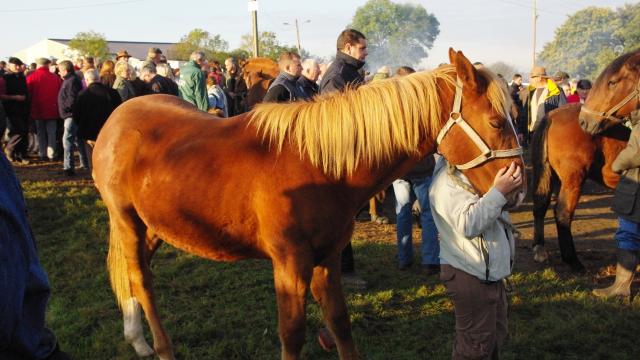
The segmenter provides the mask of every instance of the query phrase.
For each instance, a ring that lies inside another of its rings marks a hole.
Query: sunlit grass
[[[106,210],[95,190],[90,185],[70,182],[22,182],[41,259],[54,289],[46,320],[61,341],[61,346],[76,359],[136,359],[134,352],[123,340],[121,315],[117,308],[108,283],[105,264],[108,232]],[[159,306],[165,325],[175,343],[178,359],[278,359],[279,351],[272,270],[269,262],[252,260],[229,264],[203,260],[165,245],[159,250],[152,264]],[[561,276],[551,268],[526,273],[518,272],[512,278],[514,290],[510,297],[510,337],[503,353],[505,359],[640,359],[640,305],[597,300],[588,295],[593,285],[590,276]],[[358,270],[371,286],[365,291],[349,292],[347,296],[356,341],[365,359],[450,359],[454,323],[452,305],[438,279],[424,276],[417,267],[404,273],[395,269],[393,226],[380,226],[380,236],[374,238],[361,232],[357,225],[354,243]],[[323,353],[315,339],[316,330],[322,325],[319,307],[309,298],[306,344],[303,355],[309,359],[337,359],[337,353]]]

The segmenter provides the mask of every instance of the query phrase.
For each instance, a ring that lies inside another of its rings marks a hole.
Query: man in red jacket
[[[38,66],[37,70],[28,76],[26,80],[27,84],[27,88],[31,99],[31,117],[35,120],[37,132],[39,149],[39,154],[40,160],[52,160],[59,154],[55,154],[57,135],[57,120],[59,117],[57,99],[62,81],[60,77],[50,72],[49,66],[51,62],[48,58],[39,58],[36,62]]]

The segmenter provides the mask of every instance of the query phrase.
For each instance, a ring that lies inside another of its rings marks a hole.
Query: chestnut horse
[[[580,113],[580,126],[588,133],[594,135],[616,124],[624,122],[630,116],[640,116],[640,49],[620,56],[605,68],[595,81]]]
[[[576,271],[583,271],[584,267],[577,257],[571,231],[571,225],[574,213],[579,200],[582,186],[586,178],[613,189],[618,184],[619,176],[611,170],[611,164],[626,145],[629,138],[630,130],[622,125],[613,126],[598,136],[590,136],[581,130],[578,120],[582,104],[570,104],[550,112],[537,126],[532,138],[531,153],[533,172],[533,197],[534,231],[533,245],[534,259],[539,262],[547,261],[548,256],[544,246],[544,222],[546,213],[550,203],[552,193],[559,187],[554,214],[562,260]]]
[[[154,298],[150,259],[162,241],[207,259],[225,261],[255,258],[269,259],[273,266],[282,359],[298,359],[305,339],[305,300],[309,290],[322,309],[324,321],[336,342],[340,359],[358,359],[340,280],[340,252],[352,236],[356,212],[374,194],[411,169],[420,159],[436,150],[463,170],[477,191],[482,194],[491,188],[496,172],[513,161],[524,166],[514,130],[507,119],[511,100],[503,83],[487,70],[476,70],[463,54],[450,49],[451,65],[338,93],[323,95],[310,102],[258,105],[253,111],[224,121],[211,121],[212,116],[173,96],[156,95],[134,98],[116,109],[103,127],[95,144],[93,178],[108,210],[110,225],[108,264],[112,286],[124,316],[125,337],[142,357],[153,353],[142,333],[140,306],[145,313],[153,338],[155,353],[162,359],[174,359],[173,346],[162,324]],[[525,185],[507,198],[511,206],[521,203]]]
[[[245,109],[251,110],[254,106],[262,101],[270,85],[279,73],[279,68],[276,62],[268,58],[259,57],[261,58],[251,58],[242,64],[241,65],[241,74],[243,81],[239,83],[240,88],[238,89],[241,91],[246,89],[246,96],[244,100],[244,105]]]

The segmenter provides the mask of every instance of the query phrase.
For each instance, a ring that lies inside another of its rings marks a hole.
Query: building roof
[[[149,42],[127,41],[115,41],[107,40],[108,49],[110,54],[115,55],[120,50],[126,50],[132,57],[140,59],[146,59],[148,49],[151,47],[156,47],[160,49],[164,55],[167,55],[168,50],[175,45],[175,43],[161,42]],[[66,45],[68,45],[71,39],[48,39],[48,40],[60,43]]]

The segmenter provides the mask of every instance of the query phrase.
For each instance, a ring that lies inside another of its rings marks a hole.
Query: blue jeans
[[[398,260],[400,266],[412,263],[413,256],[412,235],[412,204],[417,199],[421,207],[420,221],[422,228],[422,243],[421,250],[422,264],[427,265],[432,265],[439,264],[439,252],[438,233],[431,212],[428,194],[432,179],[432,177],[424,177],[426,178],[408,181],[400,179],[393,182],[393,186],[396,199],[397,231]]]
[[[640,250],[640,223],[636,223],[632,221],[627,220],[621,217],[618,218],[619,223],[619,227],[615,234],[614,238],[617,240],[619,250],[620,249],[635,251]]]
[[[52,332],[45,327],[45,308],[50,295],[50,288],[47,275],[40,263],[35,244],[26,216],[26,207],[20,186],[10,165],[4,155],[0,154],[0,359],[45,359],[56,349],[56,339]]]
[[[63,169],[68,170],[73,170],[75,166],[74,152],[77,147],[80,157],[80,167],[89,168],[89,164],[84,143],[84,141],[77,136],[77,132],[78,128],[76,122],[70,117],[64,120],[63,147],[64,152],[63,165]]]

